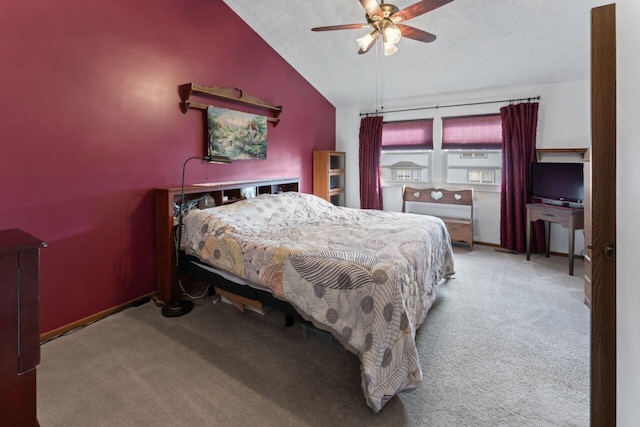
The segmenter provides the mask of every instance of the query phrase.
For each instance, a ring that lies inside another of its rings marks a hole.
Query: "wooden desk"
[[[568,251],[569,263],[569,275],[573,275],[575,240],[575,230],[580,230],[584,228],[584,208],[572,208],[536,203],[532,204],[527,204],[527,227],[526,232],[527,260],[530,260],[531,244],[530,238],[532,223],[538,220],[545,221],[545,242],[546,256],[549,257],[550,239],[550,223],[557,223],[564,227],[569,229],[568,238],[569,247]]]

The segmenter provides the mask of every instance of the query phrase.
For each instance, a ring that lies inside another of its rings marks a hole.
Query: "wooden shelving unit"
[[[313,194],[326,200],[338,206],[346,206],[346,153],[333,151],[313,151]]]

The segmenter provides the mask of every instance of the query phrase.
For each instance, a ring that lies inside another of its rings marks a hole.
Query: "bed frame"
[[[317,336],[316,331],[321,330],[331,338],[337,338],[336,343],[350,342],[342,333],[336,331],[328,319],[307,322],[303,311],[299,314],[291,303],[276,298],[268,289],[242,281],[222,270],[213,269],[204,262],[176,252],[174,246],[174,236],[177,226],[173,213],[173,204],[180,199],[180,189],[157,189],[157,218],[158,298],[166,302],[179,300],[182,296],[178,278],[192,278],[207,283],[209,290],[213,288],[217,294],[224,296],[224,291],[230,292],[241,298],[262,303],[286,314],[286,325],[291,325],[298,320],[302,320],[303,337],[308,337],[305,325],[314,326],[312,336]],[[383,348],[384,343],[377,345],[372,341],[372,347],[376,345],[377,350],[361,356],[347,344],[345,348],[352,350],[359,356],[362,372],[370,371],[376,375],[381,374],[384,382],[378,382],[374,377],[375,392],[363,387],[363,391],[368,404],[377,412],[388,400],[387,390],[394,394],[403,387],[404,373],[411,382],[412,372],[394,370],[390,376],[383,369],[394,361],[389,359],[387,365],[382,366],[381,352],[409,350],[402,345],[412,344],[413,337],[408,334],[407,328],[401,326],[403,313],[408,323],[410,314],[405,313],[402,307],[396,307],[395,300],[390,304],[388,296],[395,297],[395,293],[384,292],[380,301],[391,306],[393,318],[399,320],[391,322],[379,318],[383,313],[362,308],[362,316],[369,314],[372,321],[383,323],[384,340],[388,333],[398,339]],[[258,193],[273,193],[298,190],[298,179],[279,179],[275,180],[242,181],[233,183],[215,183],[205,186],[190,186],[185,189],[186,200],[193,201],[207,195],[213,196],[217,204],[231,203],[239,199],[241,194],[248,194],[242,188],[255,187]],[[403,358],[392,366],[418,368],[417,354],[412,354]],[[437,241],[443,252],[448,251],[444,246],[448,244],[442,225],[438,220]],[[451,258],[444,257],[436,261],[440,267],[450,267]],[[369,301],[370,295],[358,294],[360,305]],[[342,269],[330,268],[327,274],[333,277]],[[305,294],[312,296],[315,289],[306,284]],[[296,269],[295,264],[288,262],[282,267]],[[331,296],[344,292],[344,289],[337,289]],[[389,239],[396,244],[402,244],[402,240]],[[369,332],[373,338],[373,332],[361,327],[362,332]],[[323,274],[318,270],[313,270],[312,274]],[[190,290],[185,281],[181,281],[186,289]],[[180,258],[180,264],[176,264],[176,256]],[[402,226],[411,226],[403,221]],[[335,304],[340,309],[345,305]],[[408,218],[402,218],[411,222],[416,222]],[[430,220],[424,222],[431,224]],[[417,307],[421,309],[427,306]],[[314,325],[318,323],[318,329]]]
[[[239,284],[230,280],[207,269],[202,268],[198,266],[203,262],[194,257],[180,252],[180,275],[187,276],[189,280],[197,280],[212,285],[209,289],[217,294],[228,299],[237,308],[243,311],[245,307],[253,307],[262,310],[267,306],[279,310],[285,314],[285,326],[291,326],[297,321],[309,325],[312,323],[302,317],[295,309],[292,305],[285,301],[274,297],[271,292],[255,288],[247,285]]]
[[[158,299],[164,302],[181,299],[178,283],[178,274],[186,274],[191,277],[246,298],[259,301],[272,307],[280,309],[288,315],[297,315],[296,311],[287,303],[277,299],[268,292],[255,289],[245,285],[239,285],[216,274],[207,270],[203,270],[195,265],[181,252],[180,257],[180,272],[177,268],[175,238],[178,221],[174,215],[174,203],[181,204],[181,187],[155,188],[156,205],[155,214],[156,238],[156,295]],[[235,202],[242,199],[242,188],[253,187],[257,189],[256,194],[272,194],[289,191],[299,191],[299,178],[273,178],[269,179],[238,181],[232,182],[212,183],[184,186],[185,202],[208,195],[212,196],[215,201],[216,206]],[[287,323],[292,320],[287,316]]]

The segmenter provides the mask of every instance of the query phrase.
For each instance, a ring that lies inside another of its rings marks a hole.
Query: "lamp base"
[[[193,308],[193,302],[188,300],[173,300],[175,301],[170,301],[164,304],[161,311],[164,317],[177,317],[182,316],[189,313]]]

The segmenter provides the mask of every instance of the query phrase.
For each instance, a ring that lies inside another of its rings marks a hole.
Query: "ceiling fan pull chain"
[[[383,58],[381,58],[380,63],[380,73],[381,77],[380,84],[380,89],[381,93],[380,98],[380,106],[381,112],[384,108],[384,105],[383,107],[384,101],[384,65]]]
[[[380,79],[379,77],[380,69],[379,54],[379,50],[377,44],[376,45],[376,64],[375,71],[376,69],[375,76],[376,79],[375,84],[376,92],[375,101],[375,105],[376,113],[378,112],[378,108],[380,104],[379,91],[379,83]]]

